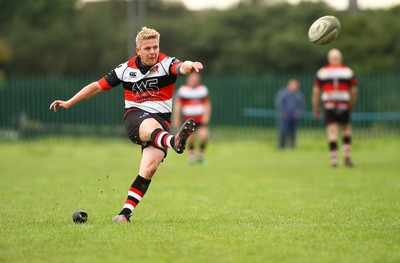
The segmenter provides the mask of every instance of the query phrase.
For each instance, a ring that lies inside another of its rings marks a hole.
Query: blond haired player
[[[319,103],[321,99],[325,115],[326,131],[330,149],[331,165],[335,168],[338,164],[338,143],[339,129],[342,129],[343,136],[344,164],[349,167],[353,166],[351,155],[351,138],[352,134],[351,123],[351,111],[355,103],[357,94],[356,81],[353,71],[348,67],[342,64],[343,59],[341,52],[337,49],[331,49],[328,53],[327,58],[329,64],[319,69],[314,83],[312,96],[313,112],[317,119],[320,115],[320,108]]]
[[[139,173],[129,189],[127,199],[120,213],[114,218],[114,222],[125,222],[129,221],[131,214],[146,192],[153,176],[159,165],[166,155],[168,148],[173,148],[177,153],[181,153],[185,150],[186,141],[195,128],[195,122],[191,119],[187,120],[175,136],[169,133],[170,122],[172,107],[172,98],[176,81],[178,76],[201,71],[203,67],[202,63],[189,61],[181,62],[178,58],[168,56],[160,52],[160,34],[154,29],[143,27],[136,37],[136,56],[116,67],[102,78],[87,85],[68,101],[56,100],[50,105],[50,109],[57,111],[57,107],[67,109],[78,103],[122,84],[125,97],[125,126],[129,139],[134,143],[142,146],[142,157],[139,169]]]

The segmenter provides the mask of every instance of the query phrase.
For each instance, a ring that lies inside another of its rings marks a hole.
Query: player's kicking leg
[[[337,167],[338,163],[337,136],[338,138],[338,124],[336,123],[329,123],[326,128],[330,154],[331,164],[332,167]]]
[[[182,126],[178,133],[174,136],[165,130],[161,126],[155,119],[150,118],[145,120],[140,124],[139,133],[140,140],[144,142],[143,145],[142,159],[138,176],[136,178],[129,189],[127,199],[121,211],[113,220],[115,222],[129,222],[130,217],[132,212],[144,196],[150,184],[151,179],[162,160],[166,155],[166,148],[173,148],[178,153],[182,153],[185,149],[187,139],[195,131],[195,122],[191,119],[187,120]],[[150,141],[151,145],[146,143]],[[136,134],[133,139],[137,138]]]
[[[152,145],[158,148],[162,149],[169,148],[173,148],[176,152],[180,154],[184,152],[186,146],[186,142],[189,137],[195,130],[195,122],[191,119],[187,119],[183,124],[178,132],[175,136],[172,135],[166,131],[160,128],[155,129],[151,133],[151,139]]]

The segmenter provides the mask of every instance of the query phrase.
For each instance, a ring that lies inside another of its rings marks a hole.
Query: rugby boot
[[[193,119],[189,119],[185,121],[178,132],[175,136],[174,149],[176,152],[180,154],[184,152],[186,146],[186,142],[188,138],[195,130],[195,123]]]
[[[121,214],[122,215],[118,215],[113,218],[113,222],[124,223],[130,222],[130,216],[128,216]]]

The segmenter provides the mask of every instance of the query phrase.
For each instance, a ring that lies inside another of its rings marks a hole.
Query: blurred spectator
[[[279,90],[275,100],[276,107],[278,112],[279,126],[279,148],[285,148],[287,138],[291,139],[290,140],[290,145],[293,149],[296,145],[296,133],[297,123],[301,116],[302,112],[304,108],[304,99],[303,95],[299,89],[299,81],[295,78],[290,78],[286,86]]]

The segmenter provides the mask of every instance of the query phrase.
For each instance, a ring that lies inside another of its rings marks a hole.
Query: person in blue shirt
[[[296,145],[296,129],[297,123],[301,116],[302,112],[304,108],[304,99],[303,95],[299,90],[299,81],[295,78],[290,78],[286,86],[279,90],[275,102],[278,113],[279,125],[279,147],[283,149],[286,145],[286,141],[289,136],[290,140],[290,145],[293,149]]]

